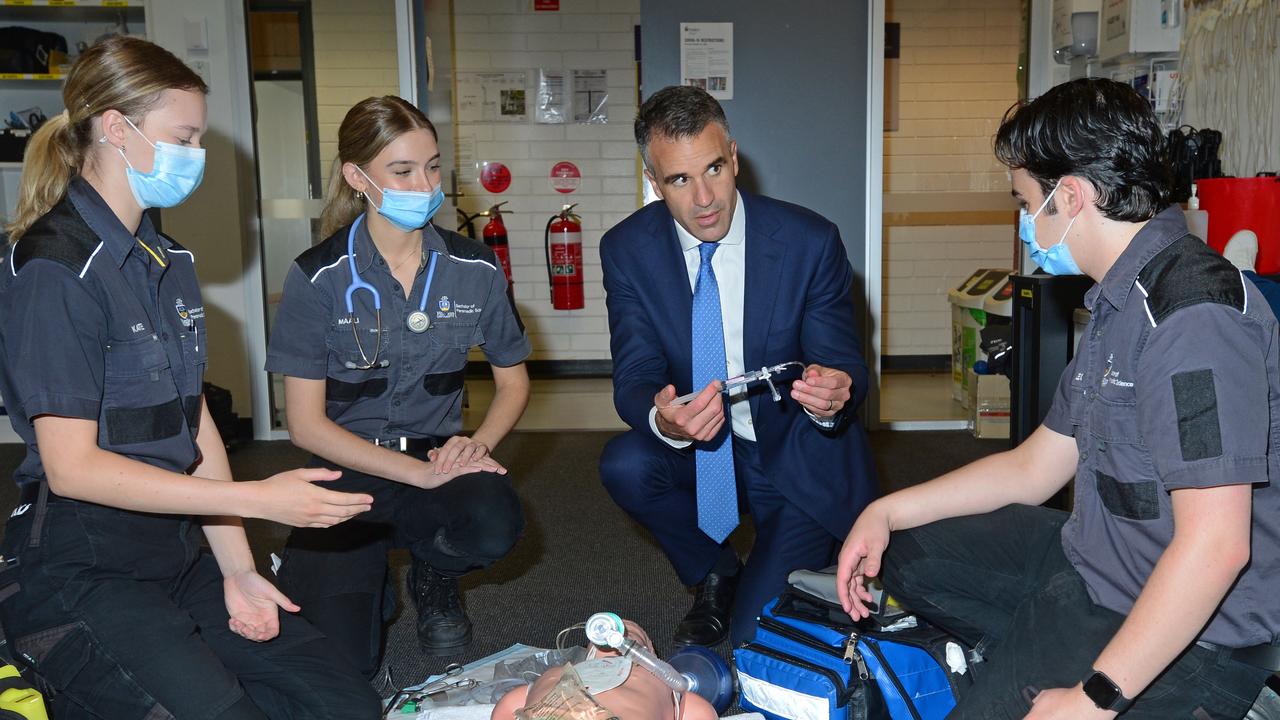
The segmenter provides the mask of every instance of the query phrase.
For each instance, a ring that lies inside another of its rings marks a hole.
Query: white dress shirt
[[[745,373],[743,343],[746,253],[745,210],[741,195],[736,193],[736,206],[728,232],[719,242],[720,247],[712,257],[712,265],[719,289],[727,366],[722,380]],[[733,389],[728,397],[732,432],[736,435],[754,442],[756,438],[748,395],[748,387],[744,385]],[[700,247],[702,242],[672,220],[682,249],[691,288],[695,293],[701,261]],[[686,448],[693,442],[673,439],[662,434],[656,426],[656,405],[649,413],[650,426],[654,434],[671,446],[677,448]],[[815,424],[828,429],[836,425],[836,417],[819,417],[803,408]],[[703,388],[691,388],[692,392]]]
[[[746,249],[746,224],[744,204],[738,193],[730,227],[726,235],[718,242],[720,246],[712,258],[712,268],[715,274],[719,291],[727,365],[722,380],[745,373],[743,343]],[[728,398],[732,431],[735,435],[751,441],[756,439],[746,385],[732,390]],[[691,290],[695,291],[701,260],[700,247],[703,243],[673,220],[688,274]],[[675,448],[689,447],[690,442],[671,439],[660,433],[656,427],[656,407],[650,411],[650,425],[656,435]],[[703,388],[691,388],[692,392]]]

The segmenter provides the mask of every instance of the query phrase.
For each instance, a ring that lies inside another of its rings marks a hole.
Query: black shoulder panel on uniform
[[[39,219],[22,235],[13,251],[14,272],[20,270],[29,261],[39,259],[51,260],[65,266],[79,274],[83,269],[96,248],[101,241],[79,214],[68,199],[66,197]]]
[[[300,268],[309,278],[314,276],[321,268],[331,265],[343,257],[346,253],[346,242],[348,227],[344,227],[319,244],[312,247],[302,253],[296,258],[296,262]]]
[[[191,251],[168,235],[163,233],[156,233],[161,237],[167,240],[171,245],[171,249],[190,253]]]
[[[1245,292],[1240,271],[1220,255],[1193,236],[1189,235],[1173,243],[1154,257],[1139,273],[1138,279],[1148,294],[1146,301],[1156,324],[1180,308],[1202,303],[1221,303],[1242,312],[1245,305]]]
[[[482,242],[468,238],[460,234],[437,227],[438,231],[445,243],[448,253],[452,256],[467,260],[481,260],[497,267],[497,260],[494,251]]]

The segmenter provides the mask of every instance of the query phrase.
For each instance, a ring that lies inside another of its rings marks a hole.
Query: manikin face
[[[703,242],[717,242],[728,233],[736,206],[736,190],[735,179],[738,172],[736,145],[719,124],[711,122],[696,136],[681,139],[653,138],[647,146],[648,164],[645,173],[657,195],[664,201],[675,220],[689,233]]]

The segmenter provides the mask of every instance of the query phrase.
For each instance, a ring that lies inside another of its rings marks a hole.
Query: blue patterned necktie
[[[719,436],[710,441],[697,444],[695,451],[697,478],[698,527],[716,542],[722,542],[737,525],[739,520],[732,440],[731,423],[726,422]],[[700,390],[712,381],[726,377],[727,365],[719,291],[711,260],[719,245],[713,242],[703,242],[700,246],[701,260],[692,303],[692,368],[693,390]],[[714,402],[723,402],[719,397]]]

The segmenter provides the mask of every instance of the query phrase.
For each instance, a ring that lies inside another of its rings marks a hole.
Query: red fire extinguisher
[[[550,217],[544,233],[544,241],[552,303],[555,309],[566,310],[584,308],[583,270],[581,228],[581,219],[572,212],[576,204],[567,205],[558,213]]]
[[[512,275],[507,231],[502,218],[501,206],[507,203],[503,202],[491,207],[485,214],[489,216],[489,220],[482,230],[483,242],[492,249],[500,262],[505,274],[509,287],[512,283]]]

